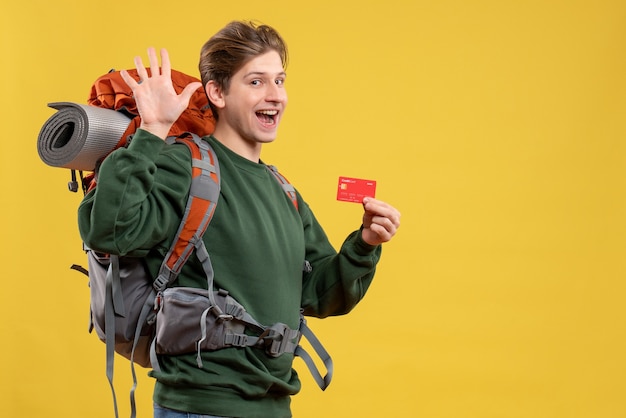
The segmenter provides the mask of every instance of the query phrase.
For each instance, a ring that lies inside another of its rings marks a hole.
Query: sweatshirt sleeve
[[[304,274],[303,284],[302,305],[305,315],[323,318],[328,316],[345,314],[352,310],[364,296],[374,277],[376,266],[380,258],[382,250],[381,246],[371,246],[362,240],[360,229],[351,233],[342,244],[339,253],[334,249],[322,228],[307,205],[303,204],[301,215],[303,220],[306,245],[306,259],[311,265],[311,271]]]
[[[99,170],[97,187],[84,198],[78,209],[78,223],[81,237],[88,247],[97,251],[121,255],[143,256],[174,234],[184,210],[191,179],[190,156],[186,146],[168,145],[161,139],[143,130],[137,130],[128,148],[122,148],[115,151],[104,160]]]

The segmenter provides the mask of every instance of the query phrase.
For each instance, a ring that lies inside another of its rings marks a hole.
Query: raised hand
[[[379,245],[392,239],[400,225],[400,212],[390,205],[382,201],[368,197],[363,200],[364,211],[363,220],[362,239],[370,245]]]
[[[140,81],[137,81],[124,70],[121,71],[121,76],[132,90],[141,120],[140,128],[148,131],[155,135],[165,139],[171,127],[188,105],[191,97],[196,90],[203,85],[199,82],[193,82],[186,86],[179,96],[172,85],[171,72],[171,66],[168,53],[165,48],[160,50],[161,60],[161,67],[159,67],[157,55],[154,48],[148,48],[148,55],[150,66],[150,75],[144,65],[141,57],[137,56],[134,61]]]

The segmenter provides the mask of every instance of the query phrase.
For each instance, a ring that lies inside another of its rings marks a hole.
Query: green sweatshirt
[[[309,207],[298,193],[299,211],[295,208],[276,180],[263,164],[250,161],[232,152],[213,137],[207,137],[216,152],[221,172],[221,191],[215,214],[204,236],[215,273],[215,287],[224,288],[259,322],[266,325],[282,322],[294,329],[298,328],[300,308],[309,316],[323,317],[347,313],[360,301],[372,281],[381,250],[364,242],[359,230],[350,234],[338,252],[333,248]],[[169,145],[144,130],[138,130],[127,148],[117,150],[105,159],[99,171],[98,186],[85,197],[78,210],[79,229],[86,246],[98,251],[122,255],[145,256],[150,271],[155,276],[174,236],[185,208],[191,179],[189,150],[182,144]],[[203,353],[203,368],[198,368],[194,354],[174,356],[160,356],[161,372],[149,372],[156,380],[154,401],[164,407],[193,413],[235,417],[290,417],[290,396],[300,391],[300,381],[292,367],[293,355],[287,354],[272,359],[260,348],[227,348]],[[175,285],[206,288],[206,279],[199,261],[193,255],[183,269]],[[305,274],[302,267],[306,259],[313,269]]]

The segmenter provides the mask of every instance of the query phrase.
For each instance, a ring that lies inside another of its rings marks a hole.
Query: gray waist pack
[[[280,323],[267,327],[260,324],[234,299],[224,290],[208,292],[207,290],[187,287],[172,287],[164,290],[157,298],[155,307],[157,311],[156,322],[156,336],[153,353],[171,355],[197,352],[198,367],[202,367],[201,352],[205,350],[216,350],[228,347],[255,347],[264,349],[269,356],[276,357],[286,353],[296,353],[301,335],[299,330],[290,329],[287,325]],[[152,360],[153,365],[159,363]]]

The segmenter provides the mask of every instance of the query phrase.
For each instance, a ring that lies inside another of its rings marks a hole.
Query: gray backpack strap
[[[319,387],[323,390],[327,388],[331,381],[333,373],[333,363],[329,354],[308,326],[304,317],[302,315],[301,319],[300,332],[309,342],[311,346],[323,362],[327,372],[323,378],[311,357],[304,349],[301,345],[298,345],[294,354],[302,359],[305,363]]]
[[[116,335],[115,327],[117,315],[125,316],[124,307],[121,289],[121,284],[119,260],[119,256],[115,255],[109,255],[110,265],[108,270],[106,279],[105,320],[106,370],[106,375],[111,388],[114,406],[115,416],[118,417],[118,412],[117,401],[113,382],[114,372],[115,347]],[[134,395],[138,383],[134,365],[134,356],[137,345],[142,330],[142,326],[148,319],[149,314],[153,311],[154,301],[156,292],[153,290],[146,300],[143,306],[138,320],[131,352],[130,361],[133,384],[130,392],[131,418],[136,418],[136,404]]]
[[[265,165],[268,169],[276,179],[292,202],[296,209],[298,209],[298,205],[297,196],[294,186],[279,172],[276,166],[272,165]]]
[[[120,271],[119,256],[115,255],[110,255],[110,266],[107,271],[106,280],[105,317],[106,372],[106,375],[111,388],[116,418],[118,417],[118,412],[116,396],[113,383],[116,333],[115,320],[116,316],[126,317],[121,284]],[[134,418],[136,414],[133,395],[131,398],[132,408],[131,417]],[[134,387],[136,387],[136,379],[132,362],[131,363],[133,377]],[[139,332],[142,328],[138,325]]]
[[[156,296],[156,291],[152,290],[143,305],[138,320],[138,326],[136,327],[130,359],[131,372],[133,383],[130,393],[131,414],[131,418],[136,418],[136,408],[135,393],[138,383],[134,365],[134,358],[137,345],[141,335],[142,328],[140,324],[143,324],[147,322],[150,315],[154,310],[154,303]],[[155,356],[156,363],[158,368],[158,361]],[[153,361],[152,356],[150,361]]]
[[[112,393],[115,415],[118,418],[118,410],[116,397],[113,380],[114,374],[115,338],[115,306],[114,295],[119,294],[116,288],[120,286],[119,263],[119,257],[115,255],[110,255],[110,265],[106,277],[105,321],[106,349],[106,374]],[[123,303],[121,305],[123,312]]]
[[[192,181],[187,204],[184,215],[171,247],[164,259],[158,275],[153,284],[158,293],[162,291],[175,281],[183,266],[195,248],[198,241],[202,241],[202,236],[209,224],[218,201],[220,188],[219,164],[214,151],[208,143],[204,141],[196,134],[187,134],[176,138],[176,142],[186,144],[189,148],[192,155]],[[197,214],[197,210],[204,210],[204,215],[199,223],[195,222],[196,218],[189,218],[190,213]]]

